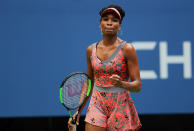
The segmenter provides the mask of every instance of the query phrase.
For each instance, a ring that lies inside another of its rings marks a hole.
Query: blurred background
[[[43,130],[48,131],[63,130],[67,130],[67,122],[69,115],[59,100],[59,87],[65,76],[74,71],[82,71],[86,72],[86,49],[89,45],[102,39],[101,33],[99,28],[100,18],[98,12],[105,6],[112,4],[118,4],[125,10],[126,14],[121,27],[122,33],[119,33],[119,37],[133,44],[137,52],[139,64],[141,72],[142,86],[142,91],[138,93],[132,93],[133,100],[141,119],[143,131],[152,130],[194,131],[194,97],[193,60],[194,56],[193,52],[194,32],[194,0],[143,0],[97,0],[93,1],[89,0],[0,0],[0,131],[11,131],[16,129],[23,130]],[[88,104],[82,113],[79,130],[84,130],[84,118]]]

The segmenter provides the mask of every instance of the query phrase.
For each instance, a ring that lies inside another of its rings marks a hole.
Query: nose
[[[109,26],[112,26],[112,20],[110,18],[107,22],[108,27]]]

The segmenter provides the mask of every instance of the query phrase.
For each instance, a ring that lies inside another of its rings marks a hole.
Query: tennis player
[[[91,45],[87,49],[87,72],[92,81],[92,87],[93,91],[86,116],[85,121],[86,122],[85,127],[85,131],[102,131],[111,130],[118,131],[116,130],[123,131],[129,130],[132,131],[138,130],[142,127],[135,107],[132,99],[129,92],[139,92],[141,89],[141,85],[140,74],[136,52],[133,46],[129,43],[123,40],[118,37],[118,33],[121,29],[122,21],[125,15],[125,11],[121,7],[117,5],[109,5],[109,6],[102,8],[100,12],[100,28],[104,39]],[[71,121],[69,118],[68,126],[72,127]],[[76,123],[79,124],[79,118]]]

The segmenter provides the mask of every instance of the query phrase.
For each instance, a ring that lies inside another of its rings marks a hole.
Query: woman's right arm
[[[93,70],[91,62],[91,58],[90,60],[92,54],[92,50],[93,46],[92,48],[93,45],[90,45],[87,49],[87,73],[92,82],[92,90],[93,88],[94,81]]]
[[[87,97],[82,106],[79,113],[77,119],[77,123],[76,121],[77,125],[79,125],[79,121],[80,115],[87,102],[90,97],[92,93],[94,82],[93,71],[91,62],[90,58],[92,54],[92,45],[90,45],[87,49],[87,58],[86,56],[87,62],[87,73],[91,81],[91,89],[89,97]],[[72,126],[73,126],[71,122],[71,118],[69,118],[68,124],[69,130],[70,130]],[[75,117],[75,113],[73,116]]]
[[[92,46],[94,45],[90,45],[87,49],[87,73],[91,81],[91,89],[89,97],[87,97],[87,98],[84,102],[83,106],[81,108],[80,113],[80,115],[84,107],[92,93],[94,83],[93,70],[90,57],[91,57],[92,53]]]

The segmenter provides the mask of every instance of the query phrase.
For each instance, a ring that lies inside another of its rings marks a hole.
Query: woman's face
[[[120,21],[115,15],[111,14],[106,14],[108,15],[105,15],[101,18],[100,27],[102,31],[103,35],[116,35],[119,30],[120,30]]]

